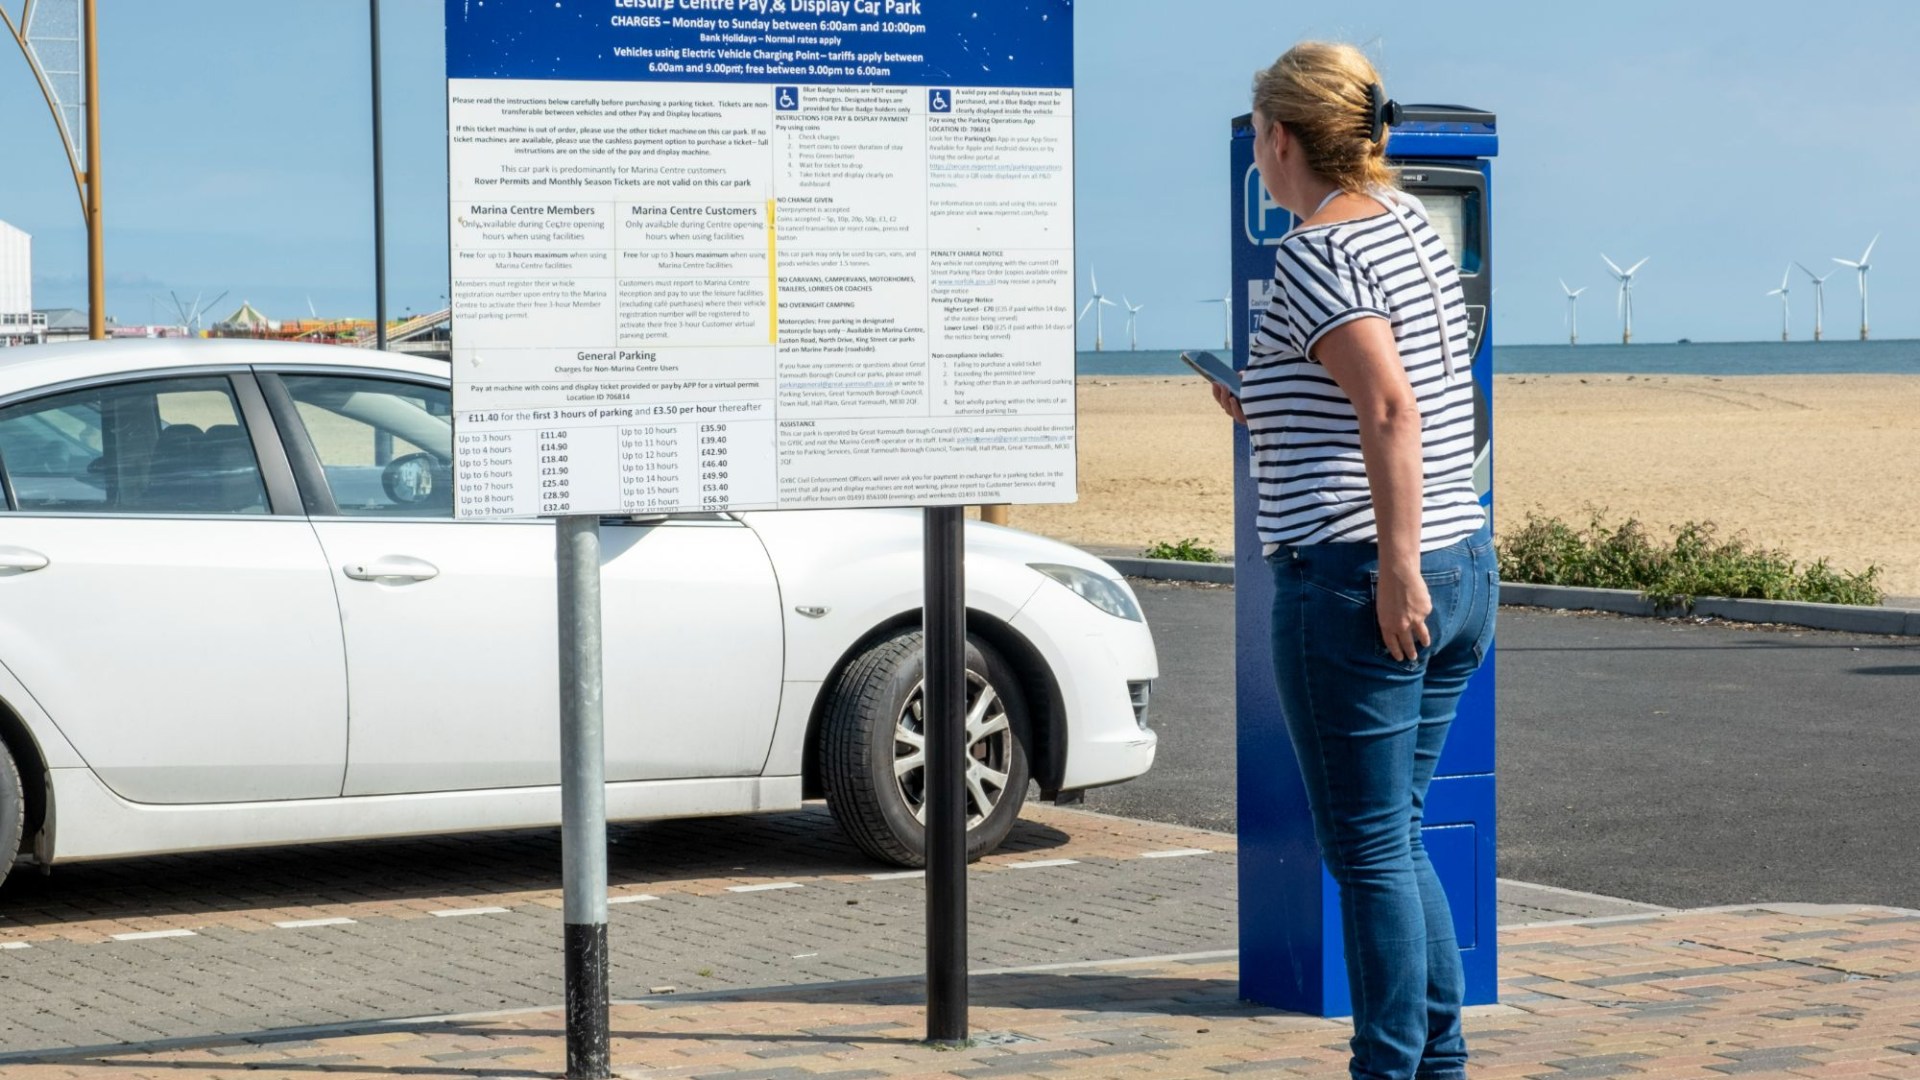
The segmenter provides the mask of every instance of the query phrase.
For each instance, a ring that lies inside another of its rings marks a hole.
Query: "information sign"
[[[458,516],[513,517],[787,508],[1061,502],[1075,499],[1071,2],[1067,0],[449,0],[448,14],[450,216]]]

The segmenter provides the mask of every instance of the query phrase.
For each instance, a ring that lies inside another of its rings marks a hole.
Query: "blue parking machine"
[[[1352,1010],[1343,957],[1337,886],[1323,868],[1291,744],[1280,718],[1269,651],[1272,586],[1256,529],[1257,491],[1250,475],[1250,448],[1246,430],[1237,428],[1235,453],[1240,995],[1259,1004],[1322,1016],[1345,1016]],[[1411,105],[1389,137],[1388,151],[1404,189],[1422,200],[1459,263],[1473,332],[1472,373],[1476,386],[1476,480],[1483,504],[1491,510],[1491,269],[1490,218],[1491,160],[1498,152],[1494,114],[1459,106]],[[1429,855],[1449,895],[1464,961],[1469,1005],[1497,1001],[1496,942],[1495,659],[1491,654],[1464,695],[1428,798],[1423,835]],[[1254,163],[1252,118],[1244,115],[1231,122],[1233,345],[1236,368],[1242,368],[1273,277],[1274,247],[1294,223],[1289,213],[1269,200]]]

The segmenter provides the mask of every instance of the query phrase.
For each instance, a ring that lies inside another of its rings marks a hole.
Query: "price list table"
[[[776,504],[772,421],[702,420],[647,422],[616,428],[461,429],[457,437],[459,487],[455,495],[464,513],[506,516],[556,516],[612,505],[635,513],[770,508]]]
[[[666,424],[654,423],[618,428],[620,505],[627,510],[712,510],[772,507],[776,501],[773,453],[774,425],[772,421],[704,421]]]

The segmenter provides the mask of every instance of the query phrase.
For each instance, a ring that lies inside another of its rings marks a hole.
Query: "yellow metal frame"
[[[40,64],[36,62],[25,35],[36,1],[26,0],[17,26],[4,7],[0,7],[0,18],[34,74],[61,137],[76,186],[89,237],[89,336],[93,339],[105,339],[105,327],[103,234],[101,229],[102,207],[99,191],[99,133],[97,63],[96,0],[83,0],[83,34],[85,92],[83,137],[86,144],[88,170],[80,169],[73,142],[73,133],[67,129],[51,87]]]
[[[18,27],[4,7],[0,7],[0,19],[20,49],[34,75],[56,125],[63,135],[62,144],[67,155],[84,216],[87,208],[86,176],[79,166],[72,142],[62,120],[58,103],[40,65],[34,62],[25,35],[25,28],[29,23],[35,0],[27,0]]]

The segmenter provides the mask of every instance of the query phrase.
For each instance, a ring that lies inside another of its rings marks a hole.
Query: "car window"
[[[447,389],[391,380],[329,375],[288,375],[282,377],[314,449],[339,512],[344,515],[427,517],[451,517],[453,512],[451,467],[452,427],[450,394]]]
[[[227,378],[211,376],[116,384],[55,395],[0,409],[0,464],[19,511],[142,514],[267,514],[266,492],[252,445]]]

